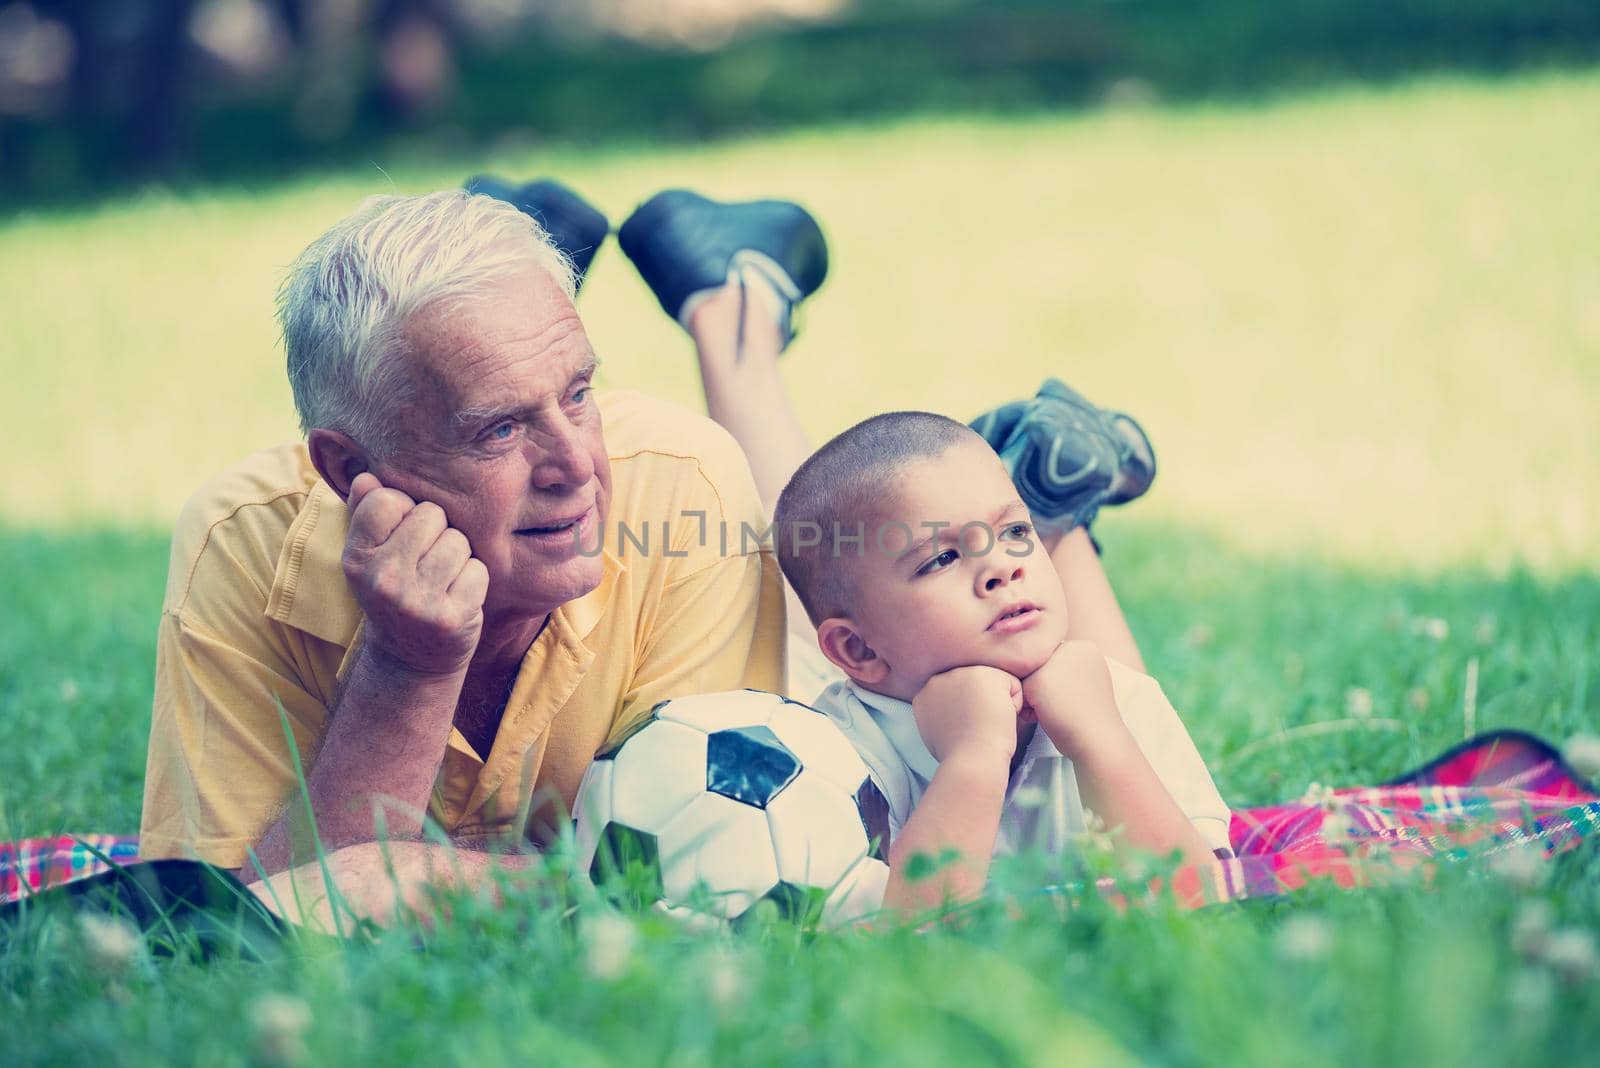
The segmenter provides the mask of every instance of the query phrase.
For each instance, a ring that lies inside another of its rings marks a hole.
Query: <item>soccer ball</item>
[[[852,746],[827,716],[803,704],[767,692],[744,690],[677,698],[659,703],[636,728],[597,756],[580,783],[575,806],[578,862],[598,885],[626,891],[622,895],[675,913],[687,910],[736,922],[758,913],[758,902],[771,901],[781,917],[816,919],[828,926],[848,923],[880,907],[888,874],[881,848],[887,828],[887,806]]]

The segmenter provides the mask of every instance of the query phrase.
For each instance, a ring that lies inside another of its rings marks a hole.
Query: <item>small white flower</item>
[[[1374,710],[1374,703],[1373,696],[1370,690],[1364,687],[1350,687],[1346,693],[1346,704],[1347,714],[1352,717],[1361,719],[1370,718]]]
[[[78,916],[78,924],[89,966],[99,975],[115,978],[129,969],[143,952],[143,940],[138,931],[124,919],[100,913],[89,912]]]
[[[1526,959],[1537,959],[1541,957],[1549,940],[1554,917],[1553,911],[1548,902],[1541,900],[1530,900],[1521,907],[1513,921],[1511,931],[1511,945],[1514,951]]]
[[[59,688],[59,692],[60,696],[63,701],[73,701],[80,695],[79,687],[73,679],[68,678],[62,681]]]
[[[1326,922],[1317,917],[1306,915],[1299,915],[1288,918],[1277,931],[1277,949],[1281,956],[1293,960],[1315,960],[1324,957],[1331,948],[1333,940],[1332,932]]]
[[[742,961],[732,949],[724,946],[714,950],[709,956],[705,978],[705,990],[708,1000],[716,1010],[724,1012],[734,1009],[743,1001],[748,981]]]
[[[1597,951],[1593,936],[1586,930],[1575,928],[1565,928],[1551,933],[1544,948],[1542,959],[1557,975],[1570,984],[1584,982],[1592,978],[1600,964],[1600,955]]]
[[[307,1053],[304,1043],[304,1034],[312,1022],[312,1012],[305,1000],[294,994],[280,993],[266,993],[255,999],[250,1010],[257,1052],[265,1062],[290,1066],[306,1059]]]
[[[1582,776],[1592,780],[1600,776],[1600,737],[1586,733],[1580,733],[1568,739],[1563,752],[1563,757],[1570,766]]]
[[[1418,617],[1412,621],[1412,631],[1436,641],[1443,641],[1448,638],[1450,631],[1448,621],[1438,617]]]
[[[1184,638],[1185,644],[1196,649],[1207,647],[1213,642],[1215,635],[1214,629],[1210,625],[1203,623],[1196,623],[1187,630]]]
[[[1086,807],[1082,810],[1085,824],[1084,830],[1073,837],[1082,850],[1092,853],[1112,853],[1116,847],[1114,839],[1101,816]]]
[[[1426,711],[1430,705],[1431,699],[1427,690],[1421,687],[1414,687],[1407,691],[1407,703],[1414,710],[1419,712]]]
[[[592,977],[607,981],[615,980],[626,973],[631,963],[636,936],[633,924],[619,915],[611,913],[602,913],[585,920],[582,926],[586,968]]]
[[[1488,866],[1492,872],[1519,890],[1532,890],[1543,882],[1548,869],[1539,851],[1530,847],[1514,847],[1500,851],[1491,857]]]
[[[1349,844],[1349,840],[1355,829],[1355,823],[1345,810],[1327,811],[1323,818],[1320,830],[1322,839],[1329,844],[1343,846]]]
[[[1475,641],[1480,645],[1488,645],[1493,643],[1497,636],[1497,620],[1493,614],[1485,614],[1479,617],[1474,630]]]
[[[1333,788],[1325,786],[1313,780],[1308,786],[1301,799],[1301,804],[1321,808],[1325,811],[1335,811],[1339,804],[1336,792]]]

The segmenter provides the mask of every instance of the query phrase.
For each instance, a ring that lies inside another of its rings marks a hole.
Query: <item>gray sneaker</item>
[[[1125,413],[1100,410],[1056,378],[1047,379],[1033,400],[1013,402],[984,414],[970,424],[999,453],[1041,533],[1051,534],[1090,524],[1101,506],[1121,504],[1141,496],[1153,482],[1157,468],[1152,445],[1139,424]]]

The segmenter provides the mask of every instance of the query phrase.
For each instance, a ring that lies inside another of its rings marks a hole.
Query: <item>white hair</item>
[[[422,195],[372,197],[310,244],[293,263],[280,288],[277,301],[289,376],[302,431],[324,428],[342,431],[370,450],[387,453],[395,444],[394,429],[382,419],[380,398],[393,398],[406,384],[404,327],[411,316],[440,300],[465,298],[482,291],[486,284],[535,266],[545,271],[571,300],[576,293],[574,266],[535,220],[506,202],[454,189]]]

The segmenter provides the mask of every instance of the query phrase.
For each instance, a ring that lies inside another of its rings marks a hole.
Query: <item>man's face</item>
[[[1027,509],[997,456],[980,440],[951,447],[938,457],[913,464],[902,473],[892,500],[882,515],[868,525],[865,551],[858,557],[850,546],[838,564],[852,569],[856,609],[849,616],[858,633],[889,669],[886,679],[871,688],[910,701],[932,675],[959,666],[981,665],[999,668],[1021,679],[1040,667],[1064,639],[1068,620],[1063,590],[1049,556],[1035,541]],[[875,527],[882,531],[887,550],[877,548]],[[936,536],[927,524],[946,524]]]
[[[590,388],[596,359],[571,302],[541,269],[530,267],[524,274],[493,284],[468,301],[445,301],[422,310],[405,326],[410,355],[407,389],[390,415],[400,432],[400,446],[373,467],[379,479],[416,499],[436,502],[486,566],[490,580],[485,609],[486,626],[543,618],[549,611],[596,588],[602,576],[601,556],[580,554],[577,545],[596,546],[610,504],[611,480],[600,416]]]

